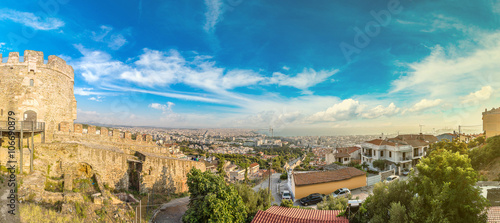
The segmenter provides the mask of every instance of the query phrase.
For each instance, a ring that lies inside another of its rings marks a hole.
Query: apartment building
[[[386,160],[386,169],[396,169],[398,173],[400,169],[404,168],[408,169],[416,165],[421,158],[425,156],[430,144],[434,143],[438,141],[437,137],[432,135],[414,134],[410,134],[406,135],[399,135],[395,138],[383,139],[377,139],[365,142],[361,144],[362,149],[361,162],[366,162],[371,169],[375,169],[373,165],[373,161],[378,160]]]

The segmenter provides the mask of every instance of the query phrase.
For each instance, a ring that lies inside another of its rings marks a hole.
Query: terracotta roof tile
[[[384,140],[378,139],[373,139],[375,140],[367,141],[367,143],[368,143],[380,146],[381,145],[397,146],[396,145],[395,143]]]
[[[494,207],[490,207],[490,209],[488,211],[488,221],[486,222],[493,223],[500,223],[500,206],[492,206]]]
[[[347,147],[339,148],[335,149],[340,153],[341,152],[349,153],[350,154],[360,149],[361,148],[357,147],[353,146],[355,147]]]
[[[293,174],[295,185],[299,186],[329,182],[338,181],[349,179],[358,176],[365,175],[365,172],[352,167],[348,167],[342,169],[331,171],[305,172],[307,173],[295,173]]]
[[[250,168],[260,165],[257,163],[252,163],[251,165],[250,163]]]
[[[348,223],[349,221],[344,217],[336,217],[341,212],[337,210],[315,210],[305,209],[289,208],[277,206],[271,206],[268,210],[264,211],[258,211],[251,223],[262,223],[266,222],[281,223],[310,223],[308,222],[317,223]]]

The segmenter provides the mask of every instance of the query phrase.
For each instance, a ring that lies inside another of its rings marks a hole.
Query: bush
[[[286,172],[282,174],[281,173],[280,178],[282,180],[287,180],[288,178],[288,176]]]

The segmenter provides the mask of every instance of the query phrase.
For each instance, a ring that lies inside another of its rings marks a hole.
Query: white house
[[[405,168],[409,169],[417,164],[421,158],[425,156],[430,144],[434,143],[438,141],[437,137],[431,135],[415,134],[409,134],[407,135],[399,135],[395,138],[383,139],[377,139],[365,142],[361,144],[362,149],[361,162],[366,162],[370,168],[375,169],[373,166],[373,161],[378,160],[386,160],[389,169],[395,169],[399,163],[399,168]]]
[[[339,162],[343,164],[349,164],[351,161],[356,160],[360,160],[361,158],[361,146],[356,146],[352,147],[349,147],[337,148],[331,153],[329,153],[325,154],[325,160],[326,164],[330,164],[334,162]]]

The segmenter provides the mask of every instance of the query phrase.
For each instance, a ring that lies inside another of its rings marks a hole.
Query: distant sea
[[[409,134],[417,134],[421,131],[418,126],[399,126],[397,127],[370,127],[358,128],[360,127],[352,128],[280,128],[274,129],[274,136],[288,137],[299,136],[331,136],[354,135],[381,135],[382,133],[385,135]],[[451,129],[442,129],[434,128],[429,130],[425,129],[422,130],[424,134],[429,134],[436,135],[444,133],[451,133],[454,131]],[[270,136],[272,134],[267,130],[259,130],[256,132]]]

